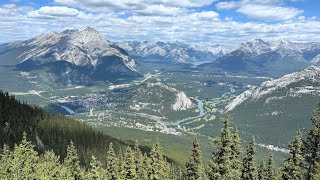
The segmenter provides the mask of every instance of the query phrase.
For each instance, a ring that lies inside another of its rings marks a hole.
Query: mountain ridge
[[[280,39],[276,41],[270,42],[266,42],[260,39],[256,39],[248,42],[243,43],[237,48],[233,51],[222,56],[216,59],[215,61],[199,65],[198,67],[200,68],[209,70],[218,68],[225,71],[238,72],[243,72],[251,74],[265,75],[274,77],[278,77],[286,74],[301,70],[311,65],[317,65],[318,61],[316,56],[320,54],[320,43],[313,42],[307,43],[303,43],[291,42],[285,39]]]
[[[313,84],[319,83],[320,85],[320,66],[310,66],[304,70],[290,74],[284,76],[278,79],[263,82],[260,86],[257,86],[253,87],[246,91],[241,94],[229,104],[225,108],[227,112],[231,111],[246,101],[250,100],[250,97],[252,101],[263,97],[273,92],[278,90],[285,89],[293,84],[296,84],[300,82],[304,82],[306,85],[305,87],[301,86],[301,88],[306,88],[304,89],[299,89],[299,91],[292,93],[305,93],[320,92],[320,86],[319,88],[310,86],[311,83],[315,83]],[[313,88],[314,88],[318,91],[312,91]],[[292,86],[296,88],[298,87],[294,86]]]
[[[163,59],[170,62],[187,63],[191,63],[199,61],[212,61],[230,51],[231,47],[219,45],[211,46],[202,46],[192,45],[184,43],[178,41],[174,42],[148,41],[138,42],[140,41],[123,41],[116,44],[124,49],[128,51],[130,55],[143,57],[146,58],[150,58]]]
[[[17,41],[0,45],[0,65],[8,64],[16,67],[20,70],[28,71],[43,70],[58,77],[56,79],[67,79],[74,84],[80,84],[100,80],[98,81],[112,80],[120,77],[138,77],[139,75],[136,69],[135,61],[129,56],[127,52],[110,41],[101,36],[96,30],[90,27],[80,30],[66,30],[59,33],[53,32],[39,35],[25,41]],[[77,79],[77,77],[84,77],[81,79]]]

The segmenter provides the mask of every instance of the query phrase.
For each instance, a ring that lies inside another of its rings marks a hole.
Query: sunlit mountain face
[[[263,179],[263,168],[256,172],[258,168],[253,162],[267,161],[270,172],[268,179],[276,179],[276,173],[283,179],[316,179],[320,176],[317,168],[319,143],[319,110],[315,112],[320,102],[320,17],[318,9],[320,2],[308,0],[230,0],[182,0],[178,1],[156,0],[124,0],[120,1],[102,0],[87,1],[79,0],[51,0],[43,1],[21,0],[2,0],[0,6],[0,115],[0,179],[7,177],[20,177],[24,179],[137,179],[225,179]],[[32,170],[30,178],[16,169],[31,169],[25,164],[20,164],[24,147],[28,147],[34,160],[27,161],[42,170]],[[13,144],[19,144],[23,137],[29,139],[34,147],[22,143],[20,149]],[[73,148],[78,148],[79,158],[70,156],[77,156]],[[277,169],[272,173],[273,159]],[[73,170],[68,163],[75,162]],[[295,138],[293,145],[287,146]]]

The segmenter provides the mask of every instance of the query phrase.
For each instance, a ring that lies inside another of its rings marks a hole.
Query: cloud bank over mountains
[[[235,44],[257,38],[261,38],[267,40],[274,40],[280,38],[286,38],[292,41],[320,41],[320,22],[318,18],[318,13],[313,13],[310,17],[309,9],[305,8],[304,4],[313,2],[306,0],[236,0],[232,1],[220,0],[181,0],[177,1],[167,0],[123,0],[119,1],[109,0],[94,0],[90,1],[76,0],[50,0],[47,2],[24,0],[18,1],[16,0],[6,1],[0,3],[0,31],[2,35],[0,38],[0,43],[16,40],[30,38],[36,34],[43,33],[50,31],[60,31],[67,28],[82,28],[87,26],[91,26],[95,28],[103,35],[107,38],[116,41],[128,40],[149,41],[179,41],[196,44]]]

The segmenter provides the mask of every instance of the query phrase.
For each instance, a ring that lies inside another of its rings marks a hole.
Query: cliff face
[[[193,104],[191,100],[187,96],[184,92],[180,91],[182,92],[180,92],[176,94],[176,98],[175,102],[172,106],[172,109],[176,111],[185,110],[186,110],[193,107]]]

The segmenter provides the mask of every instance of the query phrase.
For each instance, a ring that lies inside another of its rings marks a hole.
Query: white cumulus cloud
[[[79,13],[80,12],[76,9],[62,6],[44,6],[37,10],[29,12],[28,15],[28,16],[33,17],[46,17],[50,18],[55,17],[73,17],[78,15]]]
[[[46,33],[52,31],[62,31],[66,29],[80,29],[87,26],[91,26],[95,28],[104,36],[112,41],[133,40],[143,41],[147,40],[158,41],[179,41],[196,44],[231,44],[235,45],[252,39],[259,38],[266,40],[274,40],[280,37],[288,39],[292,41],[320,41],[320,22],[317,17],[309,17],[302,13],[302,10],[285,6],[281,0],[234,0],[234,7],[225,4],[225,8],[245,15],[251,18],[241,22],[237,21],[237,17],[232,17],[233,13],[227,14],[216,12],[207,7],[205,9],[197,7],[209,5],[214,0],[183,0],[179,1],[163,0],[123,0],[119,1],[101,0],[94,0],[88,1],[78,0],[56,0],[56,3],[51,6],[47,5],[34,10],[34,7],[20,6],[13,4],[0,5],[0,42],[6,42],[19,39],[27,39],[41,33]],[[215,4],[221,3],[225,1],[221,0]],[[62,2],[57,4],[58,1]]]
[[[248,17],[261,19],[268,20],[286,20],[291,19],[297,16],[302,13],[303,13],[303,11],[295,8],[289,7],[283,7],[264,5],[248,4],[238,9],[237,12],[247,15]]]
[[[239,13],[246,15],[248,17],[257,19],[268,20],[277,20],[275,21],[288,20],[293,18],[303,13],[303,10],[298,9],[293,7],[288,7],[284,5],[286,5],[285,0],[240,0],[236,1],[223,1],[219,2],[215,5],[218,10],[229,10],[234,9]]]
[[[216,8],[220,10],[225,9],[232,9],[238,6],[238,3],[234,1],[231,1],[227,2],[220,2],[216,4]]]
[[[181,13],[185,11],[185,9],[176,7],[167,7],[163,5],[159,4],[161,5],[151,5],[142,10],[137,10],[134,12],[143,15],[163,16],[176,15]]]
[[[188,8],[196,7],[200,7],[209,5],[216,0],[92,0],[88,1],[78,0],[54,0],[55,3],[65,5],[76,7],[84,9],[88,9],[94,11],[110,10],[115,9],[138,10],[143,10],[147,8],[148,8],[148,6],[158,5],[162,5],[166,7]]]

